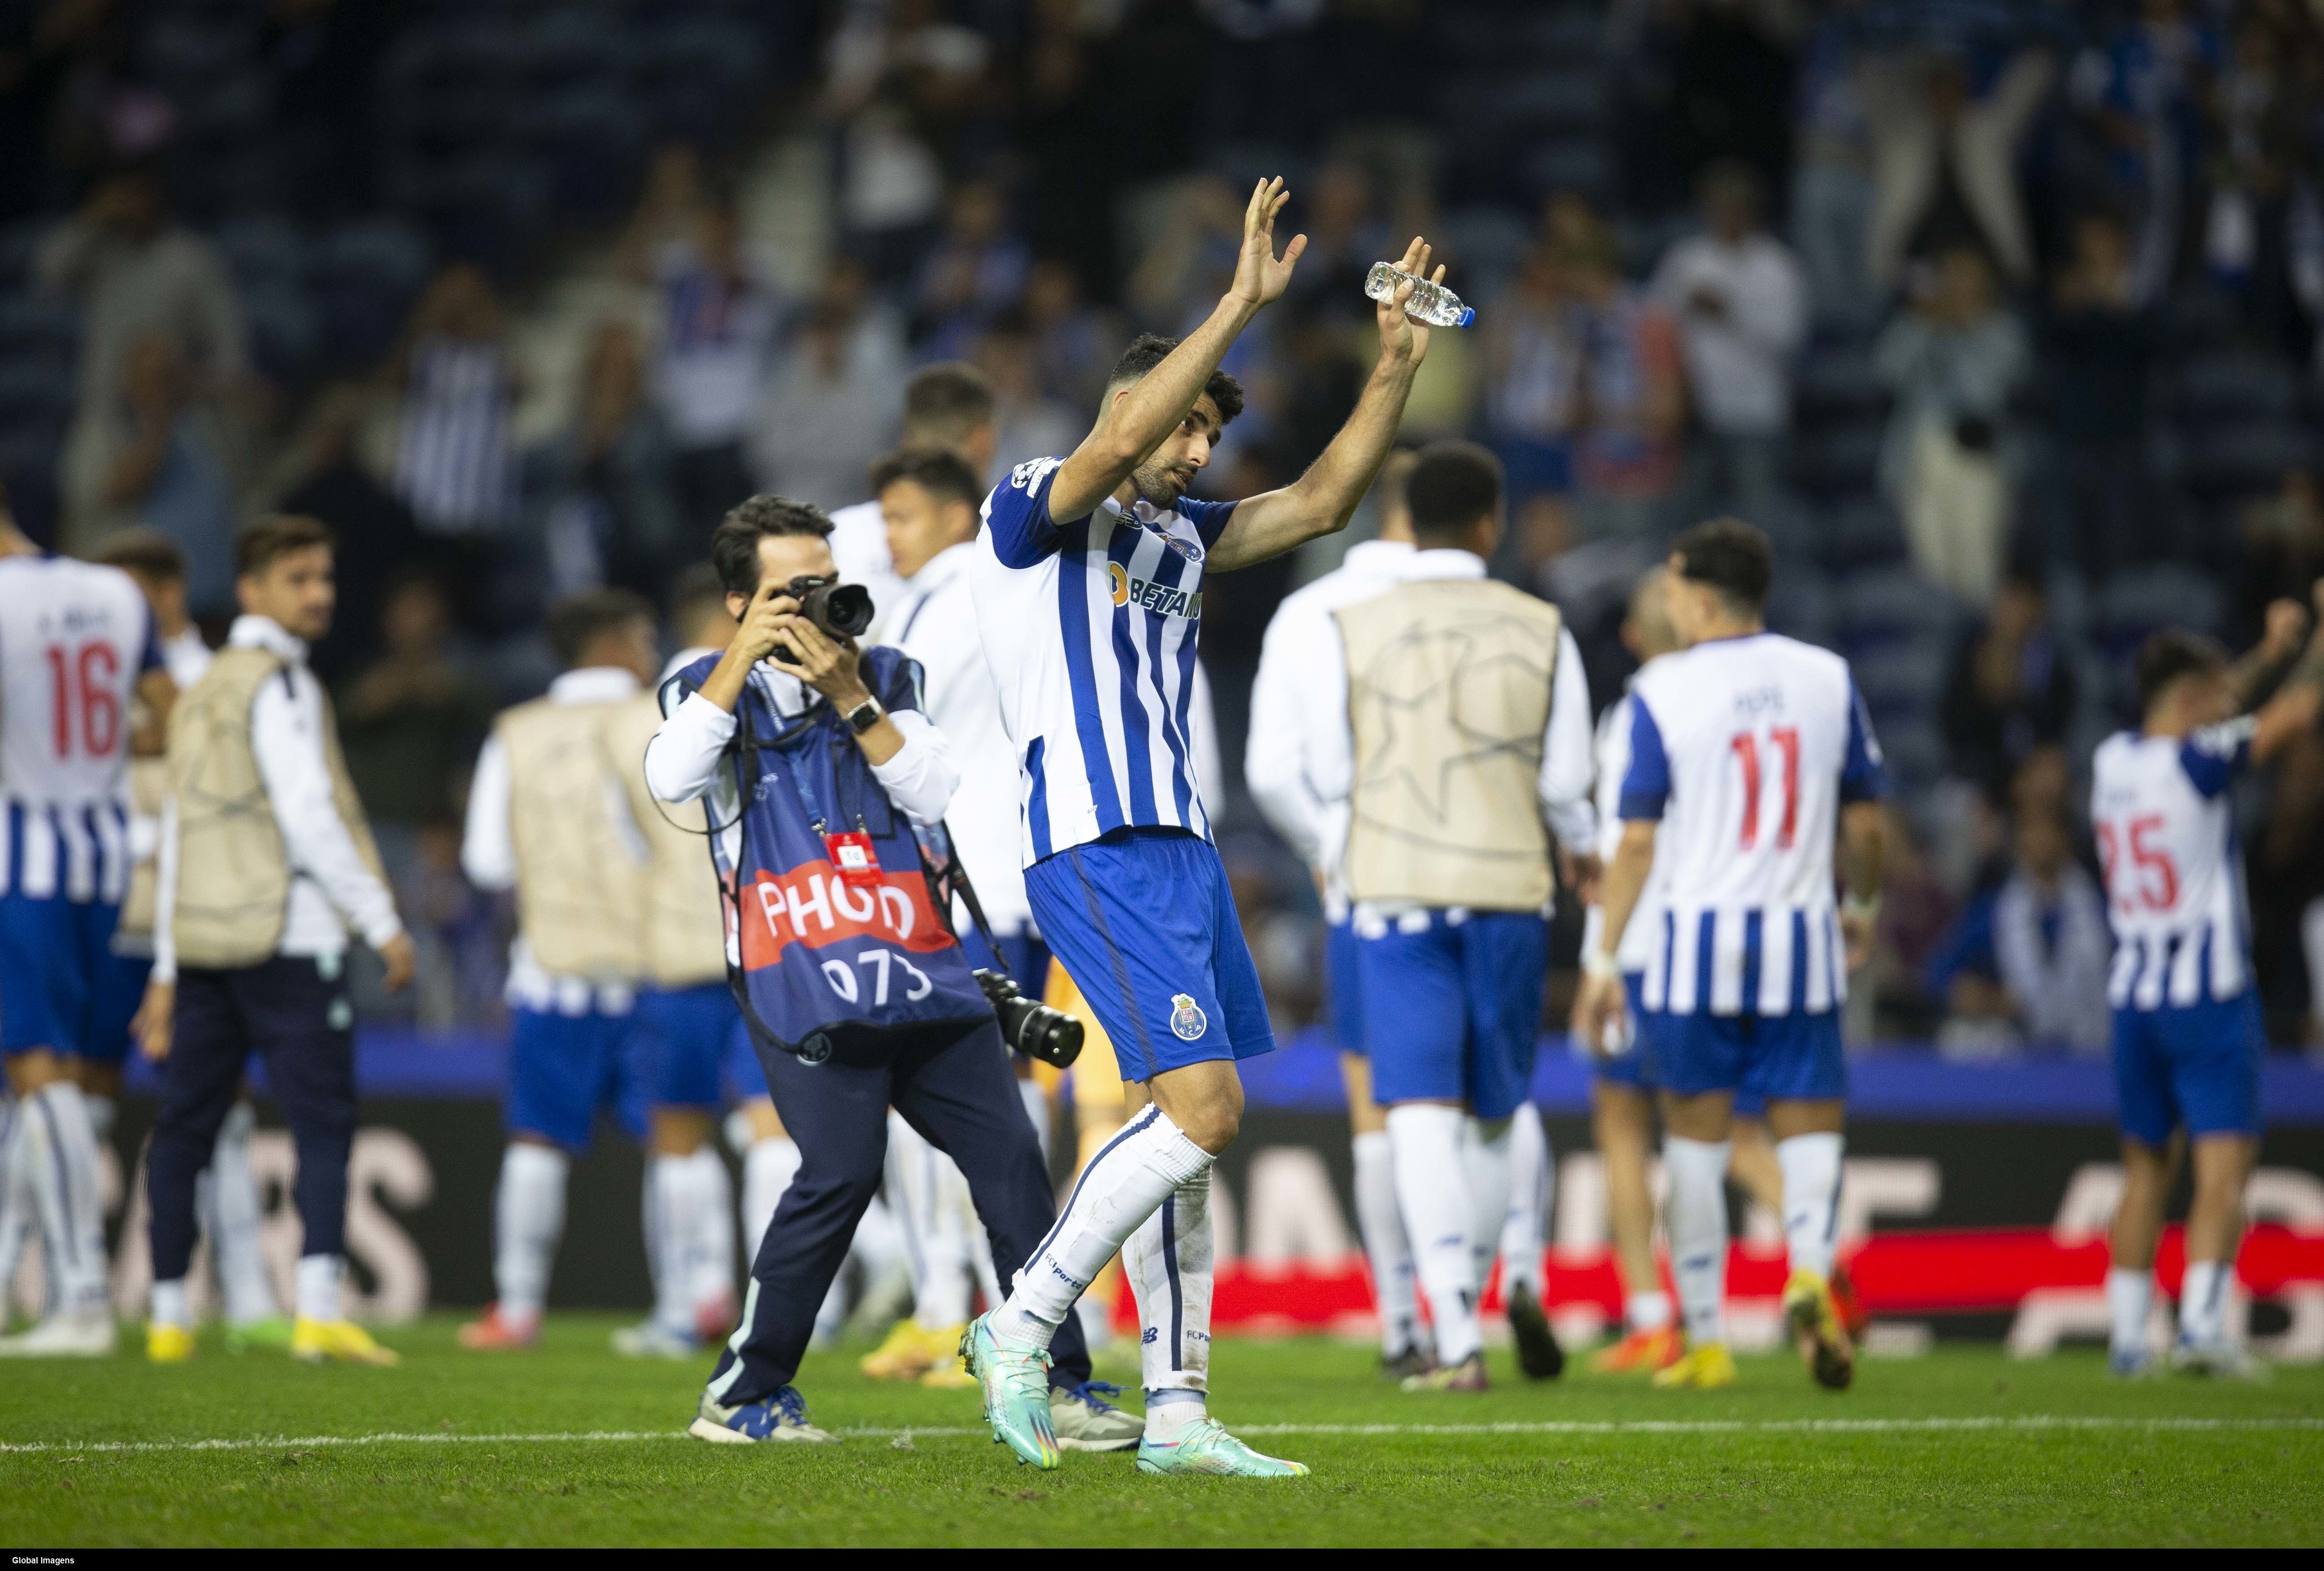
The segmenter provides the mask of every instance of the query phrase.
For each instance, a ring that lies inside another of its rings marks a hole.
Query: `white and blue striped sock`
[[[1206,1172],[1176,1189],[1127,1241],[1121,1255],[1139,1311],[1141,1325],[1141,1384],[1148,1393],[1206,1392],[1214,1280],[1214,1242],[1210,1213],[1211,1174]]]
[[[1836,1250],[1837,1209],[1843,1171],[1844,1137],[1837,1133],[1823,1132],[1796,1135],[1776,1143],[1775,1154],[1782,1174],[1784,1224],[1791,1269],[1811,1271],[1822,1279],[1830,1279]]]
[[[1669,1183],[1665,1222],[1683,1321],[1689,1345],[1696,1346],[1724,1342],[1723,1300],[1729,1232],[1724,1185],[1731,1148],[1731,1141],[1702,1142],[1669,1135],[1665,1140],[1665,1157]]]

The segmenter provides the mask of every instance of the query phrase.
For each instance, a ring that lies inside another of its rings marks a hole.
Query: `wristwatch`
[[[862,736],[880,721],[885,712],[876,697],[867,697],[862,703],[846,714],[845,721],[853,733]]]

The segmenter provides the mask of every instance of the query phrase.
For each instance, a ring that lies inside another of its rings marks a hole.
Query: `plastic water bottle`
[[[1475,313],[1455,294],[1443,286],[1406,272],[1393,264],[1384,262],[1374,264],[1366,280],[1365,292],[1371,299],[1389,301],[1399,286],[1408,280],[1414,287],[1403,308],[1408,317],[1434,326],[1463,327],[1472,324]]]

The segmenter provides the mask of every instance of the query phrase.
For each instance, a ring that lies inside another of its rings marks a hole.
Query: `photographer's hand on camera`
[[[783,662],[807,685],[824,696],[843,717],[851,717],[875,701],[860,675],[860,652],[853,641],[831,635],[795,611],[779,618],[775,640],[794,658]],[[905,738],[882,709],[874,723],[853,733],[867,760],[875,766],[888,762],[903,746]]]

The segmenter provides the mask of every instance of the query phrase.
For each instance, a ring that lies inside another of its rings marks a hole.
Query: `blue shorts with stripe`
[[[678,988],[645,990],[638,996],[634,1015],[639,1053],[648,1099],[654,1106],[715,1107],[725,1099],[721,1079],[735,1033],[741,1028],[740,1015],[727,985],[722,981]]]
[[[647,1092],[635,1017],[592,1011],[576,1015],[519,1007],[513,1010],[509,1085],[503,1121],[510,1133],[536,1135],[571,1152],[586,1151],[590,1144],[596,1112],[603,1107],[634,1137],[642,1139],[646,1129]]]
[[[151,960],[114,952],[120,907],[106,901],[70,901],[60,895],[40,897],[12,892],[0,896],[0,1052],[11,1056],[39,1048],[95,1062],[119,1063],[126,1055],[130,1022],[141,1001]]]
[[[1381,1105],[1420,1100],[1461,1101],[1481,1119],[1506,1118],[1528,1094],[1538,1044],[1548,951],[1549,923],[1536,914],[1511,912],[1451,913],[1433,909],[1388,920],[1380,930],[1358,929],[1357,964],[1367,1056],[1371,1060],[1373,1097]]]
[[[1736,1093],[1737,1111],[1745,1112],[1749,1102],[1844,1098],[1847,1080],[1838,1010],[1800,1011],[1780,1015],[1693,1014],[1640,1011],[1637,1050],[1644,1060],[1643,1072],[1659,1088],[1684,1096],[1722,1090]]]
[[[2231,999],[2145,1010],[2120,1007],[2113,1012],[2113,1054],[2123,1132],[2148,1147],[2165,1148],[2176,1128],[2184,1127],[2191,1138],[2210,1135],[2259,1135],[2262,1131],[2260,1082],[2266,1045],[2259,1009],[2254,993],[2248,989]]]
[[[1057,852],[1026,869],[1027,894],[1040,932],[1110,1036],[1124,1079],[1139,1081],[1195,1062],[1248,1058],[1271,1051],[1274,1043],[1259,979],[1243,938],[1223,866],[1211,842],[1183,830],[1133,828]]]
[[[1327,924],[1324,951],[1326,1031],[1335,1047],[1342,1052],[1362,1053],[1365,1050],[1362,1024],[1361,995],[1358,967],[1358,942],[1351,923],[1345,920]]]
[[[1661,1088],[1647,1068],[1649,1051],[1644,1043],[1644,1034],[1672,1017],[1659,1013],[1649,1021],[1643,1005],[1643,972],[1625,973],[1624,981],[1634,1039],[1629,1052],[1612,1058],[1592,1058],[1595,1079],[1649,1095]],[[1765,1116],[1765,1098],[1750,1089],[1737,1088],[1732,1109],[1737,1116],[1754,1118]]]

